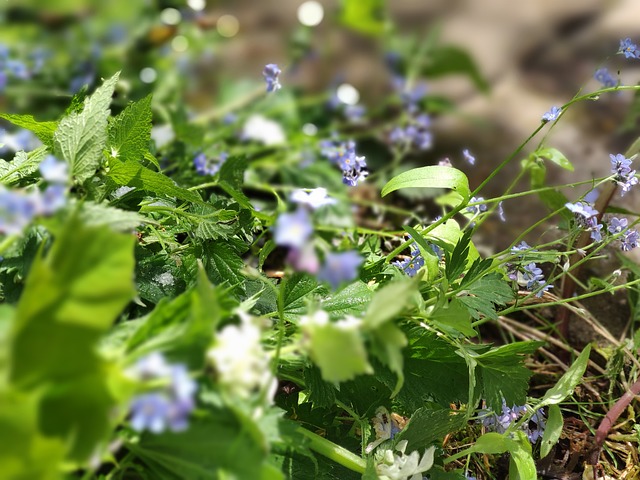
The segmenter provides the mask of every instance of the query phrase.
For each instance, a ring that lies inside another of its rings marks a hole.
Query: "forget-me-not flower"
[[[553,106],[550,110],[543,114],[542,119],[545,122],[549,122],[557,120],[562,112],[562,109],[556,106]]]
[[[619,48],[618,53],[624,54],[625,58],[639,58],[639,54],[637,45],[632,42],[630,38],[627,38],[620,40],[620,44]]]
[[[617,86],[617,82],[612,76],[607,68],[601,68],[597,70],[594,75],[594,78],[602,84],[605,88],[609,88]]]
[[[264,68],[262,74],[267,84],[266,89],[267,92],[274,92],[280,89],[281,85],[279,82],[279,76],[281,73],[281,71],[277,64],[267,64]]]
[[[363,259],[357,251],[347,251],[339,253],[327,253],[324,261],[318,273],[318,279],[329,283],[333,289],[338,288],[342,283],[351,281],[358,278],[359,268],[363,261]]]
[[[309,215],[305,209],[300,208],[293,213],[285,213],[279,215],[275,223],[273,234],[274,242],[280,246],[286,246],[299,249],[303,247],[313,232],[313,227]]]

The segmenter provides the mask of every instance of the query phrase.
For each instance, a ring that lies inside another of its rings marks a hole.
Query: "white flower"
[[[253,392],[262,390],[266,392],[266,398],[271,401],[277,387],[277,383],[270,370],[270,357],[261,345],[261,331],[252,318],[241,314],[241,323],[237,325],[228,325],[217,332],[215,344],[207,353],[207,357],[213,364],[218,374],[218,380],[231,394],[244,399],[249,398]]]
[[[327,312],[323,310],[317,310],[310,315],[302,316],[299,321],[299,325],[302,327],[318,327],[327,325],[329,321],[329,316]]]
[[[307,205],[313,209],[319,208],[323,206],[335,204],[336,200],[332,198],[328,197],[326,188],[321,188],[309,189],[297,189],[292,192],[290,198],[292,202]]]
[[[169,286],[174,284],[175,283],[175,279],[173,275],[169,272],[165,272],[160,274],[159,274],[154,277],[153,280],[162,286]]]
[[[284,143],[286,140],[285,133],[280,124],[261,115],[256,114],[249,117],[245,123],[241,135],[243,139],[247,139],[259,141],[268,146]]]
[[[160,148],[172,141],[175,137],[175,133],[173,129],[171,124],[165,124],[152,127],[151,132],[151,137],[155,142],[157,148]]]
[[[435,448],[433,446],[427,449],[421,457],[418,451],[414,451],[407,455],[404,453],[408,443],[408,440],[402,440],[397,444],[396,449],[401,453],[394,455],[391,450],[385,450],[378,455],[376,470],[381,480],[422,480],[422,473],[427,471],[433,466]]]

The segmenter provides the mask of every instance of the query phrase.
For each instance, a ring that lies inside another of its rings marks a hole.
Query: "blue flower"
[[[624,251],[630,251],[638,246],[639,238],[639,233],[635,230],[627,230],[624,235],[623,239],[621,241],[621,249]]]
[[[527,411],[525,406],[517,406],[507,407],[506,403],[503,399],[502,410],[500,414],[490,412],[487,416],[482,419],[481,423],[489,430],[502,434],[506,432],[510,426],[520,418]],[[532,416],[528,424],[523,424],[521,428],[526,433],[528,438],[531,443],[536,443],[538,439],[542,437],[546,426],[546,420],[542,409],[538,409]],[[533,429],[531,424],[536,425]]]
[[[621,188],[621,197],[630,190],[632,186],[637,184],[638,180],[636,176],[636,170],[631,170],[631,159],[628,159],[621,154],[614,155],[610,153],[611,165],[611,172],[615,175],[614,180]]]
[[[526,289],[532,292],[536,291],[536,297],[541,297],[546,290],[552,289],[553,285],[546,283],[541,269],[533,262],[531,262],[523,268],[522,275],[523,281],[526,282]],[[510,277],[511,278],[515,277],[513,273]],[[517,272],[515,276],[517,279]]]
[[[511,249],[511,253],[519,253],[525,251],[535,251],[533,248],[524,241],[522,241],[517,245],[512,247]]]
[[[274,92],[280,89],[281,85],[279,82],[279,76],[281,73],[281,71],[277,64],[267,64],[264,68],[262,74],[267,84],[266,89],[267,92]]]
[[[359,181],[363,181],[368,174],[365,156],[357,156],[355,149],[355,143],[351,140],[342,143],[332,140],[324,140],[320,142],[321,154],[342,169],[343,173],[343,183],[352,186],[356,186]]]
[[[358,278],[359,268],[363,260],[357,251],[348,251],[340,253],[327,253],[325,260],[318,274],[318,279],[329,283],[334,290],[343,283],[351,281]]]
[[[467,207],[466,210],[472,213],[476,216],[483,212],[487,211],[487,205],[481,203],[477,205],[472,205]],[[484,202],[485,199],[482,197],[472,197],[469,201],[469,203],[473,203]]]
[[[547,122],[554,121],[558,119],[562,111],[560,107],[553,106],[549,111],[545,113],[542,117],[543,122]]]
[[[424,266],[425,261],[415,243],[411,245],[411,255],[405,259],[401,261],[396,261],[392,263],[395,266],[402,270],[406,274],[410,277],[412,277],[416,275],[420,268]],[[438,254],[435,249],[434,248],[434,253]]]
[[[621,53],[624,54],[625,58],[639,58],[639,53],[636,44],[632,43],[630,38],[626,38],[621,40],[620,39],[620,44],[619,49],[617,53]]]
[[[10,59],[5,62],[5,68],[13,77],[18,78],[24,80],[29,79],[30,73],[26,65],[22,61]]]
[[[11,234],[21,233],[24,228],[30,223],[38,212],[38,203],[35,196],[12,191],[6,189],[0,186],[0,233]]]
[[[411,123],[404,128],[400,127],[396,127],[389,133],[389,141],[394,144],[402,146],[413,146],[419,150],[427,150],[431,148],[433,144],[433,135],[428,129],[430,126],[430,119],[428,115],[422,114],[413,119]]]
[[[66,205],[66,187],[62,184],[55,183],[48,186],[42,194],[42,195],[38,197],[39,201],[37,205],[37,213],[47,216],[51,215]]]
[[[475,161],[476,161],[475,157],[472,155],[468,149],[464,149],[463,152],[462,150],[463,156],[470,165],[475,165]]]
[[[614,234],[620,233],[628,227],[628,221],[625,217],[620,219],[616,217],[612,217],[608,225],[608,229],[609,233]]]
[[[499,217],[502,222],[506,222],[506,218],[504,212],[503,206],[503,202],[501,201],[500,201],[497,206],[498,214]]]
[[[290,214],[287,213],[279,215],[275,223],[273,235],[274,241],[278,246],[286,246],[299,249],[303,247],[313,232],[313,227],[311,223],[309,215],[305,209],[299,209]]]
[[[577,202],[574,204],[569,202],[564,205],[577,216],[587,219],[597,215],[598,211],[585,202]]]
[[[609,88],[617,86],[617,82],[610,73],[607,68],[601,68],[597,70],[594,75],[594,78],[601,83],[605,88]]]
[[[132,428],[139,432],[147,430],[157,434],[166,430],[168,422],[168,415],[170,407],[170,402],[166,395],[159,393],[149,393],[135,397],[131,404],[131,416],[130,423]]]

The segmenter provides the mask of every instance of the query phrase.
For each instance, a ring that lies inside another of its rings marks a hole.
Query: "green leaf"
[[[135,212],[127,211],[112,207],[105,204],[99,204],[94,202],[86,201],[80,207],[79,215],[81,220],[84,225],[93,227],[102,226],[107,226],[115,231],[124,232],[130,232],[147,220],[145,217]]]
[[[495,412],[501,411],[503,398],[507,405],[521,405],[525,403],[529,380],[532,375],[531,371],[524,365],[525,355],[532,354],[545,342],[516,342],[511,344],[490,349],[488,352],[474,356],[477,363],[476,371],[483,394],[489,408]]]
[[[558,150],[554,148],[550,147],[546,147],[538,149],[532,154],[539,158],[546,159],[556,164],[562,168],[569,171],[574,171],[574,168],[570,161]]]
[[[537,469],[533,458],[531,445],[525,433],[520,430],[515,433],[515,440],[510,438],[508,442],[511,455],[509,474],[511,478],[515,480],[537,480]]]
[[[403,386],[404,382],[404,359],[402,350],[407,344],[406,336],[402,330],[392,323],[386,323],[377,328],[372,334],[371,345],[371,353],[390,369],[397,377],[397,382],[391,394],[392,398],[396,396]]]
[[[458,332],[470,338],[477,336],[477,333],[471,325],[471,318],[468,310],[458,299],[454,298],[447,304],[443,305],[436,309],[430,314],[429,318],[431,322],[445,332],[454,333]]]
[[[365,328],[370,330],[374,330],[383,324],[397,317],[400,313],[409,309],[414,303],[413,298],[417,291],[417,283],[412,279],[404,279],[386,285],[375,293],[367,310],[367,312],[363,320]]]
[[[306,386],[309,392],[309,396],[308,400],[313,404],[314,408],[329,408],[334,406],[336,398],[336,389],[334,385],[323,380],[322,377],[321,372],[318,367],[314,365],[311,365],[304,370],[304,378]]]
[[[150,138],[152,114],[151,109],[151,95],[148,96],[139,101],[129,105],[117,116],[110,121],[109,125],[107,146],[110,151],[116,153],[114,156],[124,161],[140,161],[148,150]]]
[[[483,76],[470,55],[465,51],[460,48],[453,46],[439,46],[430,52],[425,65],[421,72],[428,77],[438,77],[451,74],[463,74],[468,76],[475,84],[477,88],[484,92],[489,91],[489,84]]]
[[[505,435],[494,432],[489,432],[478,438],[473,446],[463,452],[466,454],[474,453],[493,454],[500,454],[508,451],[511,445],[509,440]]]
[[[407,453],[416,450],[421,450],[441,441],[447,434],[456,432],[466,424],[466,417],[462,413],[447,409],[432,409],[424,407],[415,411],[407,424],[394,438],[394,442],[398,442],[404,440],[408,440]]]
[[[342,0],[342,11],[341,20],[344,25],[354,30],[367,35],[378,36],[384,32],[385,6],[384,0]]]
[[[29,130],[35,134],[49,150],[53,150],[53,145],[54,133],[58,126],[58,122],[52,121],[40,122],[35,120],[33,116],[29,115],[24,115],[0,113],[0,118],[4,119],[19,127]]]
[[[119,77],[119,72],[105,82],[85,101],[83,112],[73,113],[61,120],[54,135],[54,146],[56,155],[69,163],[70,174],[79,182],[83,182],[93,176],[103,160],[103,153],[107,140],[107,125],[110,112],[109,107],[116,83]]]
[[[450,254],[446,249],[445,252],[446,265],[445,272],[446,277],[450,283],[452,283],[457,280],[459,276],[463,273],[466,267],[468,260],[470,248],[470,242],[472,231],[468,229],[458,241],[454,249]]]
[[[240,272],[244,267],[244,262],[231,246],[222,242],[209,242],[203,247],[205,258],[205,268],[211,280],[215,284],[221,284],[226,282],[233,287],[242,284],[245,278]]]
[[[108,175],[118,186],[128,186],[171,197],[175,197],[182,200],[197,203],[202,202],[201,197],[197,194],[186,189],[180,187],[170,178],[162,174],[149,169],[137,162],[123,162],[117,159],[110,158]]]
[[[467,307],[468,311],[475,319],[479,319],[482,315],[497,320],[496,305],[504,305],[514,299],[514,292],[510,286],[499,273],[490,273],[474,281],[471,285],[467,285],[457,296],[458,300]]]
[[[145,466],[150,478],[161,480],[184,478],[214,480],[221,478],[223,474],[230,475],[234,478],[260,479],[264,467],[265,451],[262,445],[264,441],[255,425],[250,425],[248,421],[240,418],[228,409],[210,409],[193,419],[187,431],[179,433],[143,434],[139,443],[128,443],[127,448],[135,454]]]
[[[551,404],[548,409],[546,424],[540,447],[540,458],[544,458],[548,455],[555,444],[559,441],[563,427],[563,418],[559,405]]]
[[[219,175],[220,181],[225,182],[235,190],[239,190],[244,182],[244,173],[247,168],[248,164],[246,157],[232,156],[223,163],[220,169]]]
[[[350,380],[361,374],[373,374],[373,369],[369,364],[363,338],[358,325],[346,320],[335,322],[329,322],[322,325],[315,323],[304,324],[303,328],[310,341],[310,356],[322,372],[322,377],[325,381],[337,383]]]
[[[327,312],[332,320],[336,320],[342,318],[347,315],[352,315],[360,318],[365,311],[371,300],[373,293],[364,282],[356,282],[349,285],[335,294],[322,301],[320,305],[323,310]]]
[[[412,169],[404,172],[391,179],[383,188],[381,194],[383,197],[394,191],[405,188],[414,188],[418,187],[436,189],[448,188],[457,192],[467,200],[470,195],[469,184],[466,175],[461,171],[451,167],[435,166],[429,166]]]
[[[47,147],[40,147],[28,153],[21,151],[16,153],[14,158],[10,163],[0,158],[0,183],[4,185],[11,185],[19,182],[21,179],[30,175],[37,171],[40,163],[47,153]]]
[[[306,315],[308,311],[306,300],[316,294],[325,291],[323,287],[319,286],[315,278],[305,273],[296,273],[286,280],[284,284],[282,295],[284,318],[289,321],[296,321],[302,315]]]
[[[587,345],[569,369],[563,375],[554,387],[548,390],[536,408],[541,408],[550,405],[558,404],[570,395],[581,381],[587,366],[591,349],[591,345]]]
[[[39,256],[34,261],[16,312],[16,320],[12,330],[13,343],[10,355],[10,380],[17,388],[38,390],[42,396],[39,421],[43,431],[49,436],[62,438],[70,448],[69,458],[80,461],[86,460],[112,429],[114,400],[109,393],[109,374],[104,362],[97,354],[96,347],[99,340],[134,294],[132,278],[134,264],[133,251],[134,236],[114,233],[105,227],[93,228],[84,226],[73,216],[58,236],[47,257]]]

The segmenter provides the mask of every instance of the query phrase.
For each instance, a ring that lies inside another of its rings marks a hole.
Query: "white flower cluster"
[[[405,450],[408,444],[407,440],[403,440],[397,443],[396,450],[401,453],[394,455],[393,451],[389,450],[384,450],[379,453],[376,470],[381,480],[422,480],[422,473],[427,471],[433,466],[435,447],[428,448],[421,457],[418,451],[413,451],[409,455],[405,455]]]

